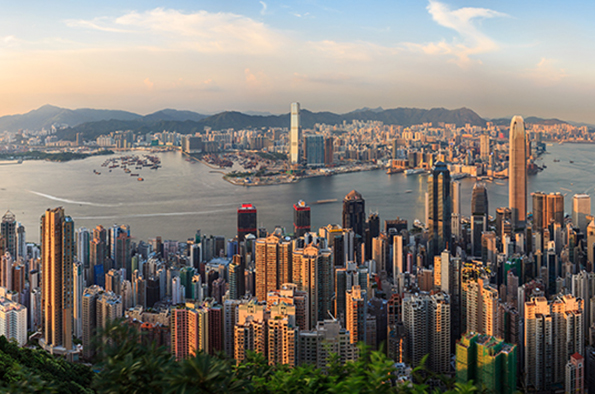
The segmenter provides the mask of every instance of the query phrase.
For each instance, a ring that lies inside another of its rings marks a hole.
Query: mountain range
[[[144,116],[130,112],[114,110],[78,109],[74,110],[46,105],[22,115],[11,115],[0,117],[0,131],[39,130],[55,125],[60,129],[57,134],[59,138],[73,140],[77,133],[81,133],[86,140],[93,139],[100,135],[119,130],[131,130],[143,133],[162,131],[176,131],[183,134],[203,132],[206,126],[216,130],[234,128],[234,129],[270,127],[289,127],[289,114],[275,115],[255,112],[245,113],[234,111],[227,111],[212,115],[201,114],[196,112],[165,109]],[[422,109],[414,108],[401,108],[389,109],[364,107],[344,114],[338,114],[330,112],[314,112],[304,109],[300,111],[302,128],[312,128],[316,123],[339,124],[355,120],[368,121],[381,121],[385,124],[408,126],[415,124],[428,123],[436,124],[440,122],[451,123],[461,126],[468,124],[476,126],[485,126],[486,120],[470,109],[462,108],[451,110],[443,108]],[[526,123],[546,124],[567,123],[557,119],[544,119],[528,116]],[[509,125],[510,117],[488,120],[499,125]]]

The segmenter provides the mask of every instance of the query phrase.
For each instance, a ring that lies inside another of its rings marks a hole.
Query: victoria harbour
[[[93,157],[83,160],[58,163],[43,161],[26,161],[21,164],[0,167],[1,179],[0,198],[26,228],[29,239],[38,242],[39,217],[47,208],[60,205],[65,207],[79,226],[91,228],[97,225],[129,224],[135,238],[144,240],[157,236],[167,239],[187,239],[199,229],[205,234],[233,236],[236,230],[235,219],[237,206],[248,201],[258,208],[258,225],[272,231],[275,226],[283,226],[291,233],[292,219],[292,205],[301,199],[312,206],[312,229],[341,221],[341,200],[352,189],[361,190],[366,200],[366,211],[378,213],[382,220],[400,218],[408,219],[410,227],[415,219],[424,220],[424,201],[426,189],[426,175],[386,174],[383,170],[369,171],[306,179],[294,184],[251,187],[235,186],[222,179],[222,173],[203,164],[187,162],[178,152],[158,153],[164,167],[156,171],[143,171],[144,182],[140,182],[120,171],[109,172],[100,166],[109,156]],[[591,191],[595,185],[595,159],[590,153],[593,146],[588,144],[555,144],[547,147],[548,153],[542,156],[541,163],[548,167],[542,172],[528,178],[528,192],[539,191],[571,194]],[[490,214],[494,216],[495,208],[508,205],[508,180],[496,180],[485,184],[488,190]],[[475,178],[461,179],[463,195],[470,196]],[[470,215],[470,201],[461,201],[463,215]],[[565,213],[571,212],[571,198],[566,198]],[[94,174],[93,169],[103,173],[99,176]]]

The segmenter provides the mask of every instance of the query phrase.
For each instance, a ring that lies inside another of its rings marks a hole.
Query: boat
[[[409,170],[405,170],[404,173],[406,175],[413,175],[423,173],[427,170],[424,169],[407,169]]]
[[[130,176],[134,176],[138,177],[140,175],[138,174],[130,174]]]
[[[406,190],[405,193],[412,193],[412,190]]]
[[[571,160],[568,162],[573,163],[575,162]]]
[[[141,177],[139,177],[138,176],[137,181],[143,181],[145,180]]]
[[[326,200],[317,200],[317,201],[313,203],[316,204],[321,204],[330,203],[338,201],[337,199],[328,199]]]
[[[560,162],[560,160],[558,159],[554,159],[553,162]]]

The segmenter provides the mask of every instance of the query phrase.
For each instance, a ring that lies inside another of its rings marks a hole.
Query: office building
[[[308,135],[304,137],[305,143],[305,162],[308,167],[319,167],[324,166],[325,162],[325,154],[324,137],[321,135]]]
[[[589,194],[577,194],[573,196],[572,215],[572,221],[574,225],[580,229],[582,233],[585,233],[588,224],[587,220],[587,216],[591,215],[591,200]]]
[[[103,226],[99,225],[93,230],[93,238],[90,242],[89,255],[89,268],[87,278],[87,286],[89,286],[103,282],[103,278],[97,277],[105,273],[104,266],[107,257],[107,232]]]
[[[329,137],[324,139],[324,163],[327,167],[328,166],[332,165],[334,161],[334,141],[333,137]]]
[[[299,200],[298,203],[293,205],[294,211],[294,234],[296,238],[302,237],[306,233],[310,232],[311,228],[311,220],[310,207],[303,200]]]
[[[246,235],[250,234],[257,235],[257,211],[255,207],[251,204],[242,204],[237,211],[237,231],[238,241],[241,242],[245,240]]]
[[[451,245],[451,231],[452,221],[450,172],[447,166],[442,162],[438,162],[433,168],[431,174],[428,175],[428,213],[427,211],[428,221],[427,225],[429,239],[428,256],[431,260],[435,256],[440,254],[443,250],[448,249]]]
[[[41,219],[42,251],[42,269],[43,275],[42,288],[43,336],[40,340],[41,346],[52,353],[65,354],[73,351],[73,344],[72,340],[73,332],[73,286],[72,269],[75,256],[74,223],[71,218],[65,215],[63,207],[62,208],[48,209]]]
[[[471,240],[472,252],[472,256],[478,257],[482,256],[482,234],[487,231],[488,217],[489,211],[486,184],[477,182],[473,188],[471,206],[471,229],[472,235]]]
[[[76,234],[77,260],[82,263],[84,268],[89,267],[90,251],[89,246],[90,248],[91,235],[88,229],[84,228],[77,229]]]
[[[487,392],[492,393],[512,394],[517,392],[517,347],[493,336],[485,335],[472,332],[468,332],[456,343],[456,374],[457,382],[464,383],[472,380],[476,387],[485,387]]]
[[[297,102],[291,104],[290,125],[290,164],[295,165],[299,164],[301,160],[300,154],[301,148],[300,144],[301,142],[301,136],[300,113],[300,104]]]
[[[228,268],[229,274],[229,298],[233,300],[237,300],[243,297],[246,293],[245,288],[245,266],[244,257],[237,254],[233,256],[232,261]]]
[[[343,201],[343,229],[352,229],[355,234],[360,236],[363,240],[364,234],[366,216],[365,215],[365,201],[360,193],[354,190],[353,190],[347,194]]]
[[[10,300],[0,296],[0,336],[5,336],[7,340],[14,340],[21,346],[26,345],[28,339],[27,334],[27,308],[19,303]]]
[[[74,292],[73,297],[73,331],[76,338],[82,338],[83,331],[82,324],[83,326],[82,311],[82,299],[84,292],[85,287],[84,278],[84,267],[81,262],[75,261],[72,268],[73,270],[73,288]]]
[[[538,191],[531,194],[532,197],[533,221],[534,230],[540,232],[549,227],[553,223],[562,226],[564,223],[564,196],[560,193],[551,193],[547,194]]]
[[[451,183],[452,185],[452,220],[451,218],[452,226],[452,235],[457,240],[461,239],[462,235],[461,218],[462,220],[461,201],[461,184],[459,181],[455,181]]]
[[[17,240],[16,238],[17,234],[16,230],[17,224],[15,215],[12,212],[8,211],[3,215],[0,225],[0,234],[4,244],[0,246],[6,252],[10,253],[11,257],[16,260],[17,256]]]
[[[487,163],[489,159],[490,153],[491,155],[490,142],[490,136],[487,134],[482,134],[480,137],[480,154],[481,160],[485,163]]]
[[[511,223],[514,229],[523,228],[526,220],[527,206],[527,164],[526,147],[527,143],[524,122],[522,116],[514,116],[511,121],[510,132],[509,174],[509,207],[511,210]]]

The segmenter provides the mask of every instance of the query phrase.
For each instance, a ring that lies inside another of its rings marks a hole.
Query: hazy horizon
[[[3,1],[0,19],[0,116],[25,113],[49,103],[64,108],[105,108],[145,114],[168,108],[211,114],[227,110],[287,113],[290,102],[297,101],[312,111],[350,112],[361,107],[470,108],[486,119],[521,114],[595,124],[595,114],[591,110],[595,77],[591,70],[595,44],[590,40],[595,30],[589,19],[595,4],[582,1],[551,4],[539,2],[438,1],[370,2],[311,1],[201,1],[107,1],[99,3],[36,2],[27,4]]]

